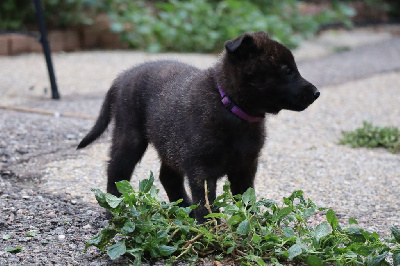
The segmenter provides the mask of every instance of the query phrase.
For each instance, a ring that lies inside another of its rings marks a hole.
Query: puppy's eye
[[[290,75],[292,74],[292,70],[287,66],[282,66],[281,69],[282,74],[286,75]]]

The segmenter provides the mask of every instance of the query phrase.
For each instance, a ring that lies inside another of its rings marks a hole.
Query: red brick
[[[27,36],[21,35],[11,35],[11,42],[9,54],[13,55],[17,54],[30,52],[29,51],[29,39],[32,38]]]
[[[54,30],[56,31],[50,31],[48,34],[48,39],[50,46],[52,52],[56,52],[63,51],[65,48],[64,44],[65,36],[64,32],[62,31]]]
[[[38,39],[34,38],[31,38],[30,42],[29,43],[29,48],[30,52],[37,53],[42,53],[43,51],[42,45],[41,44]]]
[[[111,32],[103,32],[100,36],[100,46],[103,48],[113,49],[120,48],[122,47],[119,35]]]
[[[82,43],[81,41],[82,48],[94,48],[98,47],[99,43],[99,30],[92,26],[86,26],[88,27],[84,27],[82,31]]]
[[[64,32],[64,47],[65,51],[72,51],[79,50],[80,48],[80,43],[79,34],[77,30],[69,30]]]
[[[10,51],[10,43],[11,45],[10,35],[0,35],[0,55],[8,55],[10,54],[9,49]]]

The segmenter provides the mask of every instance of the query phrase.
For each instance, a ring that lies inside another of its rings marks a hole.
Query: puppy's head
[[[285,46],[269,38],[268,34],[264,32],[257,32],[253,33],[247,33],[225,43],[226,52],[224,60],[225,70],[226,74],[233,78],[238,90],[241,90],[240,95],[245,95],[257,112],[276,113],[283,109],[298,111],[304,110],[318,98],[320,94],[316,87],[302,77],[298,70],[292,54]]]

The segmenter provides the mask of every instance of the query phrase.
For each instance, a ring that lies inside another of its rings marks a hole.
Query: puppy
[[[155,148],[161,161],[160,180],[166,191],[170,201],[183,199],[182,206],[200,204],[193,214],[198,222],[203,222],[206,214],[204,181],[207,180],[209,201],[213,202],[216,197],[216,183],[220,177],[227,175],[233,194],[241,194],[254,184],[259,154],[265,139],[265,114],[276,114],[283,109],[297,111],[303,111],[319,97],[320,92],[300,75],[292,54],[285,46],[273,40],[264,31],[244,34],[232,40],[227,41],[219,62],[209,69],[201,70],[189,65],[174,61],[158,61],[141,64],[126,71],[118,76],[107,93],[98,118],[94,126],[79,144],[78,149],[84,148],[95,140],[104,132],[111,120],[115,123],[107,173],[108,177],[107,192],[118,195],[115,182],[130,179],[135,166],[139,162],[150,142]],[[184,187],[184,176],[187,176],[191,192],[190,198]]]

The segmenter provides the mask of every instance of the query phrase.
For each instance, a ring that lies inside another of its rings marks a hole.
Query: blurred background
[[[302,40],[313,36],[322,30],[335,27],[351,28],[357,26],[394,23],[400,21],[400,0],[336,0],[332,1],[324,0],[305,1],[291,0],[252,0],[248,1],[230,0],[190,0],[186,1],[170,0],[156,0],[150,1],[132,0],[42,0],[45,18],[49,32],[48,37],[53,51],[69,51],[95,49],[115,49],[128,48],[152,52],[185,52],[208,53],[219,52],[225,41],[247,31],[266,31],[275,39],[292,48],[297,47]],[[32,2],[24,0],[2,0],[0,6],[0,30],[10,32],[37,32],[37,24]],[[29,52],[41,52],[41,44],[26,36],[1,34],[0,39],[0,55],[10,55]]]

